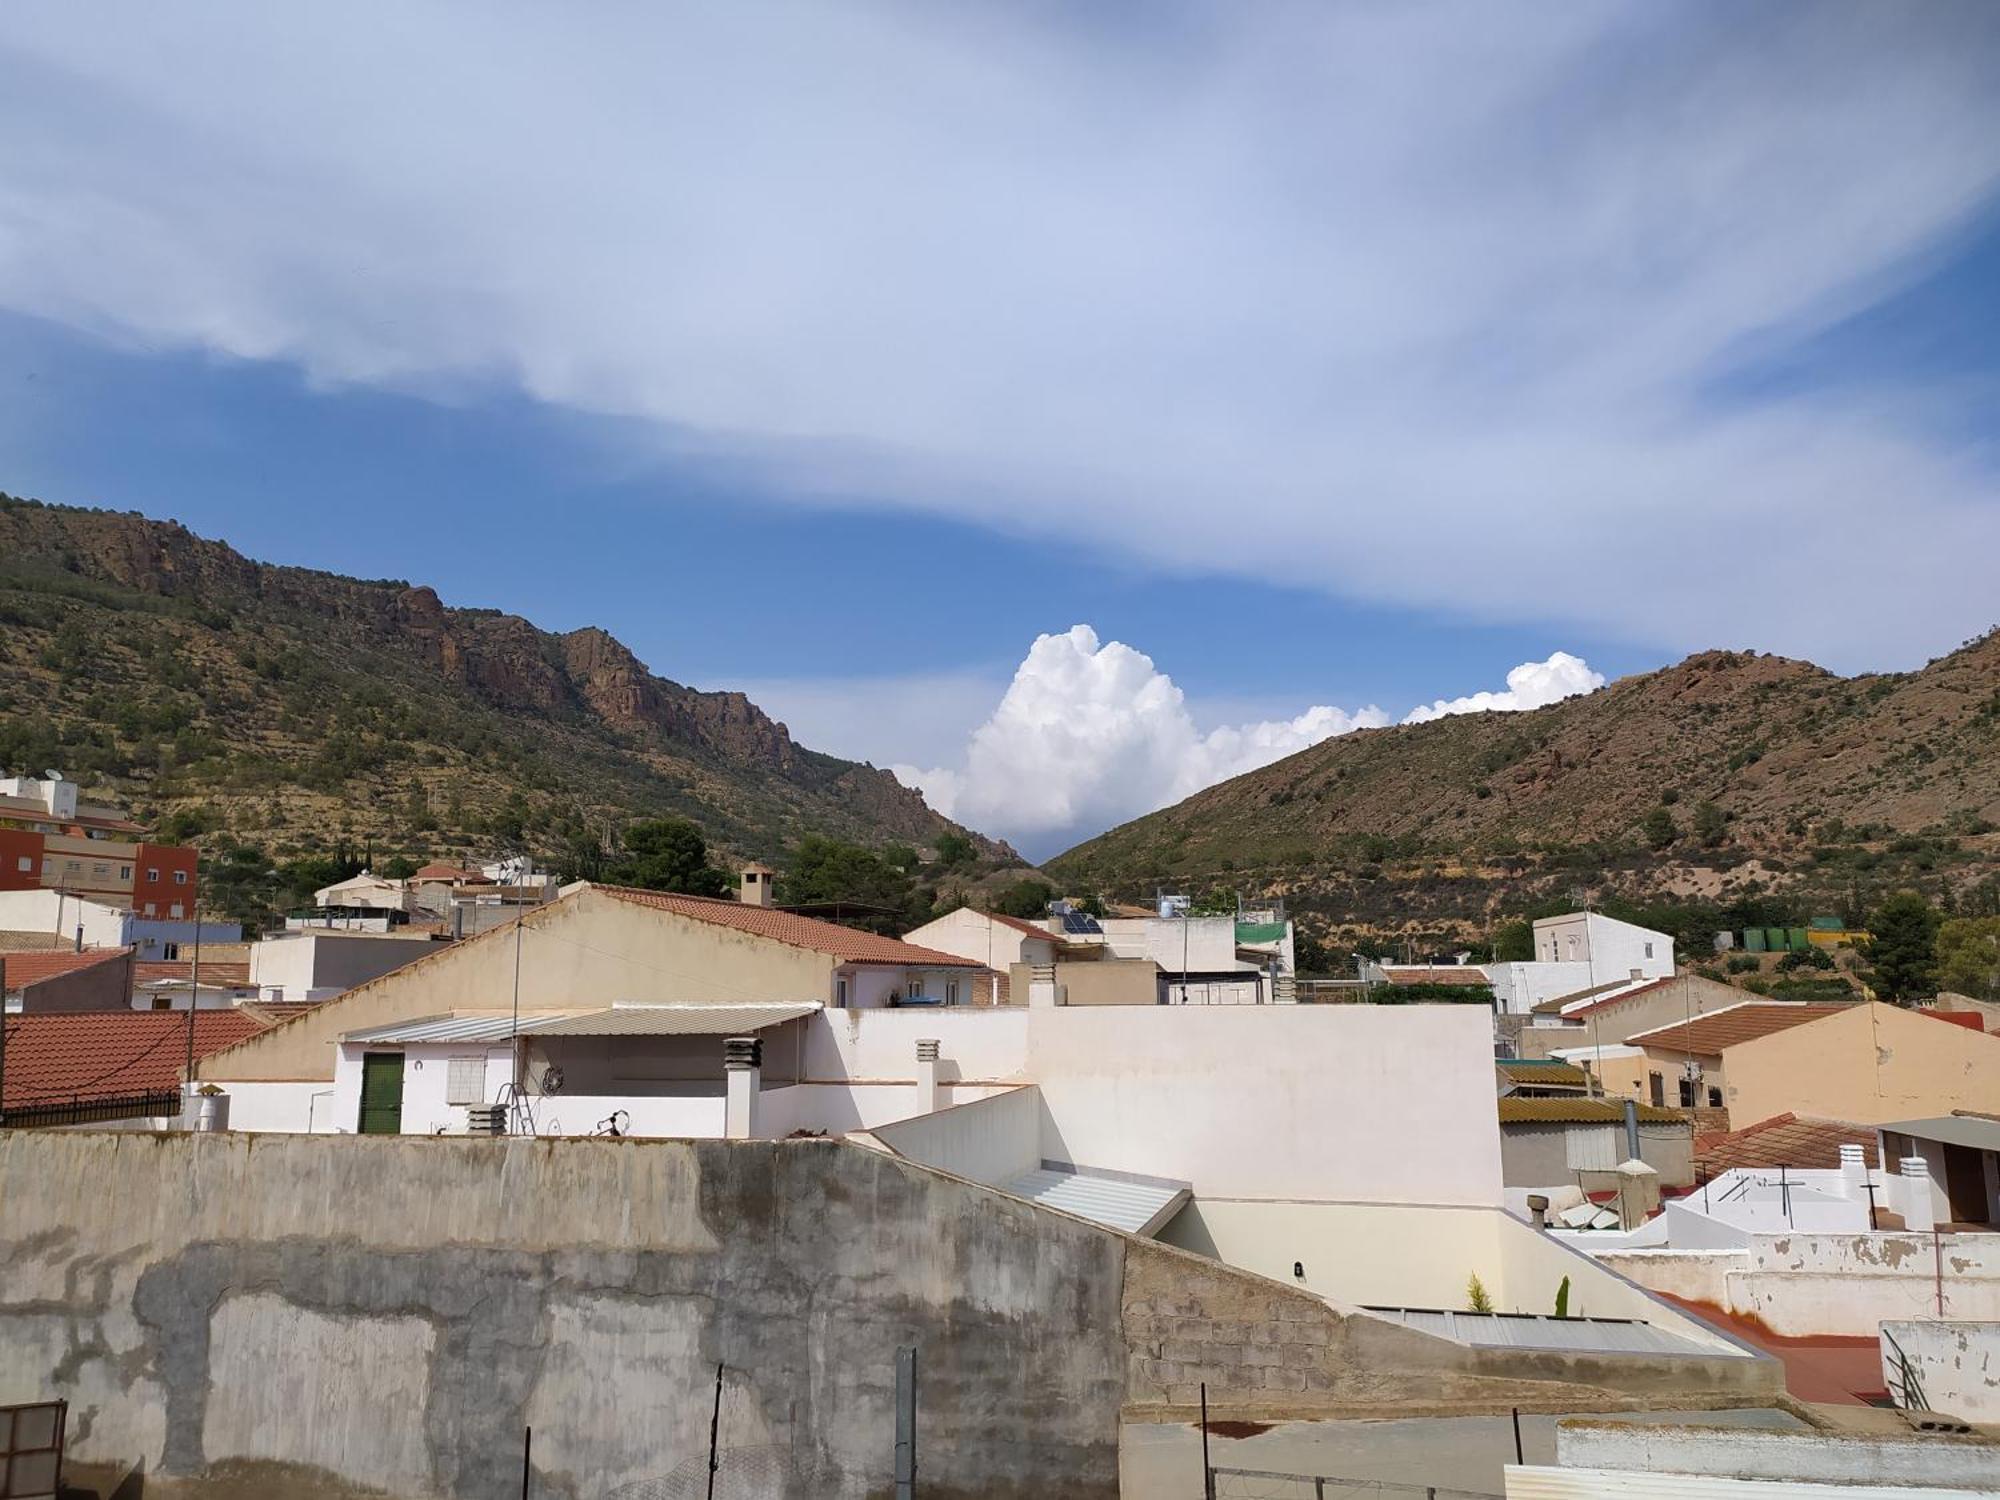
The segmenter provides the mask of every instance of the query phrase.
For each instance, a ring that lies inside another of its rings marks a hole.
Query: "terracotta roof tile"
[[[1784,1166],[1808,1169],[1838,1169],[1841,1144],[1860,1144],[1870,1167],[1878,1166],[1878,1131],[1871,1125],[1798,1117],[1788,1112],[1732,1132],[1715,1132],[1699,1135],[1695,1141],[1696,1167],[1704,1179],[1733,1168],[1762,1169]]]
[[[1760,999],[1730,1006],[1693,1020],[1635,1034],[1627,1039],[1630,1045],[1705,1056],[1719,1055],[1724,1049],[1852,1009],[1852,1003],[1808,1004]]]
[[[122,958],[131,951],[128,947],[75,950],[69,949],[41,952],[11,952],[0,958],[0,988],[9,992],[59,976]]]
[[[1500,1123],[1617,1123],[1624,1121],[1624,1105],[1622,1100],[1554,1098],[1522,1098],[1510,1096],[1497,1100]],[[1637,1120],[1644,1124],[1668,1124],[1686,1121],[1685,1116],[1666,1109],[1640,1103],[1637,1107]]]
[[[1060,946],[1067,946],[1064,936],[1034,922],[1002,913],[989,911],[984,913],[990,920],[1029,936],[1052,942]]]
[[[736,901],[605,885],[596,887],[611,896],[639,905],[765,937],[798,948],[824,953],[850,963],[984,969],[981,962],[772,908],[745,905]]]
[[[486,879],[483,872],[471,870],[441,862],[432,862],[421,867],[413,873],[412,880],[467,880],[482,881]]]
[[[4,1107],[11,1110],[68,1100],[114,1098],[177,1087],[185,1061],[188,1026],[187,1012],[107,1012],[19,1015],[6,1017]],[[197,1011],[193,1025],[197,1060],[265,1029],[263,1020],[233,1010]]]
[[[1472,986],[1485,986],[1490,984],[1490,977],[1484,968],[1474,965],[1437,965],[1433,966],[1385,966],[1384,971],[1390,983],[1397,985],[1438,984]]]

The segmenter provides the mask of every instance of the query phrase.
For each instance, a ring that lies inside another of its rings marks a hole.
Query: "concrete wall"
[[[21,1013],[123,1012],[132,1008],[133,968],[131,954],[123,954],[88,967],[57,975],[22,988]]]
[[[1906,1378],[1903,1362],[1907,1359],[1928,1409],[1980,1424],[2000,1423],[2000,1321],[1917,1322],[1896,1321],[1883,1323],[1881,1343],[1885,1390],[1904,1391]]]
[[[1019,1086],[983,1099],[953,1105],[928,1114],[877,1127],[871,1132],[877,1140],[905,1158],[987,1185],[1001,1185],[1040,1166],[1041,1100],[1033,1086]]]
[[[1005,973],[1015,962],[1047,963],[1053,955],[1056,940],[1053,935],[1041,941],[1005,924],[991,920],[986,914],[969,907],[961,907],[903,935],[906,942],[972,960]]]
[[[1497,1008],[1508,1014],[1525,1014],[1544,1001],[1573,993],[1624,974],[1623,969],[1596,976],[1591,965],[1580,961],[1554,963],[1532,962],[1508,962],[1483,965],[1491,983]]]
[[[130,1465],[145,1464],[149,1500],[176,1494],[161,1479],[200,1478],[203,1497],[354,1494],[364,1484],[407,1498],[518,1494],[522,1427],[533,1425],[537,1500],[581,1500],[702,1460],[716,1362],[726,1365],[721,1443],[793,1455],[802,1473],[762,1493],[812,1499],[886,1494],[892,1466],[894,1349],[912,1341],[922,1349],[926,1496],[1115,1495],[1117,1430],[1129,1356],[1120,1326],[1123,1238],[862,1149],[830,1143],[551,1142],[14,1132],[0,1137],[0,1265],[0,1403],[62,1395],[71,1400],[72,1464],[103,1493]]]
[[[1676,1427],[1571,1420],[1557,1427],[1557,1457],[1562,1468],[1668,1475],[1705,1475],[1767,1483],[1739,1487],[1736,1494],[1785,1493],[1799,1485],[1847,1486],[1880,1486],[1913,1497],[1947,1488],[1991,1491],[1997,1452],[1990,1442],[1911,1433],[1814,1431],[1722,1426]],[[1703,1495],[1721,1492],[1693,1487],[1656,1489],[1630,1477],[1614,1488],[1587,1488],[1567,1493],[1656,1495],[1665,1493]],[[1770,1481],[1788,1486],[1785,1492],[1773,1492]]]
[[[1161,999],[1160,978],[1163,970],[1151,959],[1109,959],[1094,961],[1057,963],[1057,981],[1064,991],[1064,1004],[1071,1006],[1136,1005],[1158,1005]],[[1025,995],[1027,980],[1024,974],[1013,979]]]
[[[54,891],[48,889],[0,891],[0,929],[21,932],[47,932],[73,942],[80,915],[83,925],[83,944],[87,947],[119,947],[128,943],[132,914],[126,909]]]
[[[1872,1123],[1946,1115],[1957,1109],[1991,1110],[2000,1102],[2000,1038],[1894,1006],[1872,1003],[1728,1049],[1726,1097],[1733,1121],[1746,1125],[1790,1110],[1797,1115]]]
[[[1579,1173],[1570,1167],[1569,1136],[1573,1132],[1597,1135],[1597,1143],[1606,1147],[1614,1165],[1627,1157],[1624,1126],[1612,1125],[1518,1122],[1500,1126],[1504,1179],[1508,1187],[1535,1188],[1577,1183]],[[1640,1158],[1659,1172],[1661,1187],[1684,1187],[1694,1182],[1692,1127],[1640,1126]],[[1592,1189],[1608,1184],[1592,1181]]]
[[[392,937],[343,930],[313,929],[290,932],[264,939],[251,947],[250,980],[262,998],[293,1002],[327,997],[385,975],[437,950],[438,945],[423,937]]]

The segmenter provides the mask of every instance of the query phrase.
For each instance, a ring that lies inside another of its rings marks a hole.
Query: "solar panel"
[[[1084,913],[1070,911],[1062,914],[1064,932],[1074,934],[1101,934],[1102,930],[1096,919]]]

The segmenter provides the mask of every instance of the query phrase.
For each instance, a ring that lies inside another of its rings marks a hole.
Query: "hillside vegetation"
[[[244,843],[275,856],[354,851],[447,856],[526,846],[550,864],[586,865],[635,820],[678,814],[694,820],[724,856],[781,860],[808,833],[866,844],[930,847],[963,832],[884,771],[808,750],[740,693],[697,691],[653,674],[619,641],[595,627],[555,635],[497,610],[446,608],[430,588],[256,563],[175,523],[0,497],[0,770],[60,769],[172,837],[200,836],[212,852]],[[1006,846],[970,835],[980,865],[1019,864]]]
[[[1807,663],[1751,653],[1712,652],[1531,713],[1484,713],[1345,735],[1113,830],[1061,855],[1046,867],[1063,885],[1141,899],[1158,886],[1285,894],[1316,937],[1438,946],[1486,940],[1503,917],[1578,901],[1696,905],[1706,912],[1813,909],[1860,919],[1888,889],[1914,886],[1952,910],[2000,909],[2000,632],[1910,673],[1842,678]]]

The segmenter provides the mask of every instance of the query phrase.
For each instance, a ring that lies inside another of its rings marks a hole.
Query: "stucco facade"
[[[1751,1123],[1788,1111],[1804,1117],[1840,1119],[1870,1124],[1948,1114],[1955,1110],[2000,1110],[2000,1038],[1890,1004],[1871,1003],[1726,1049],[1724,1093],[1734,1122]]]

